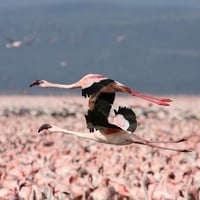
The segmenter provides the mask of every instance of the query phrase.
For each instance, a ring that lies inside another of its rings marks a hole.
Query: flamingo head
[[[42,124],[38,130],[38,134],[39,133],[44,130],[48,130],[52,128],[53,128],[53,126],[49,124],[43,124],[43,126]]]
[[[37,81],[33,81],[30,85],[30,87],[37,86],[35,85],[42,87],[46,87],[46,86],[48,82],[44,80],[35,80]]]
[[[38,134],[39,133],[44,130],[46,130],[50,132],[51,133],[63,132],[61,131],[63,130],[54,125],[50,124],[43,124],[43,126],[42,124],[38,130]]]

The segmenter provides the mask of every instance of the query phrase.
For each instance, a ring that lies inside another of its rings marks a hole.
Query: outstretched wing
[[[89,128],[90,132],[93,132],[95,128],[106,134],[112,133],[116,133],[123,129],[127,131],[134,132],[137,126],[136,116],[134,112],[129,108],[123,107],[119,107],[118,110],[115,110],[115,114],[114,123],[110,123],[108,120],[109,114],[115,97],[115,93],[101,93],[95,102],[93,110],[88,110],[87,116],[86,114],[85,116],[88,129]]]
[[[137,123],[136,116],[132,109],[125,107],[121,107],[121,106],[117,109],[119,110],[114,110],[115,114],[115,116],[114,121],[113,119],[114,124],[118,126],[124,130],[128,131],[133,132],[135,131],[137,127]]]
[[[115,125],[108,122],[108,120],[100,111],[96,110],[90,111],[92,110],[88,110],[87,116],[86,114],[85,116],[88,129],[89,127],[90,132],[94,132],[94,129],[96,129],[104,132],[106,129],[116,129],[116,131],[121,130],[121,128]]]
[[[93,110],[88,110],[87,116],[86,114],[85,116],[88,129],[89,127],[90,132],[93,132],[95,128],[101,130],[105,128],[120,128],[116,126],[109,123],[108,121],[108,117],[113,103],[115,98],[115,93],[101,93],[95,101]]]
[[[93,94],[95,94],[101,91],[101,89],[109,85],[109,84],[114,82],[114,80],[106,78],[107,77],[101,76],[103,77],[95,78],[94,78],[90,84],[88,83],[86,83],[90,85],[88,85],[84,88],[82,88],[82,96],[87,97],[87,96],[89,97]]]

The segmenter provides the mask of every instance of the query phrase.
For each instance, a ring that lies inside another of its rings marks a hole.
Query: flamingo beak
[[[28,86],[32,87],[36,85],[39,85],[43,83],[43,81],[41,80],[37,80],[35,81],[34,81]]]
[[[49,130],[47,129],[52,128],[52,126],[48,124],[43,124],[43,126],[42,124],[38,130],[38,134],[39,133],[43,130]]]

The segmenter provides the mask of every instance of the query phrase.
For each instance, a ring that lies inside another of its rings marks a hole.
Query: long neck
[[[69,84],[60,84],[48,82],[47,81],[44,87],[53,88],[59,88],[68,89],[79,88],[80,87],[77,83]]]
[[[78,137],[92,140],[96,140],[95,139],[93,136],[93,134],[88,133],[84,133],[72,131],[56,127],[56,130],[51,132],[60,132],[66,134],[74,135]]]

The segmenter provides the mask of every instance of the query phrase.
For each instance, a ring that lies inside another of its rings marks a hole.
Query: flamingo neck
[[[79,86],[78,85],[74,83],[75,84],[60,84],[47,82],[46,83],[44,87],[55,88],[71,89],[75,88],[79,88]]]
[[[93,135],[89,133],[84,133],[72,131],[60,128],[58,128],[54,131],[51,132],[61,132],[61,133],[73,135],[78,137],[86,139],[95,140],[95,138],[91,136]]]

